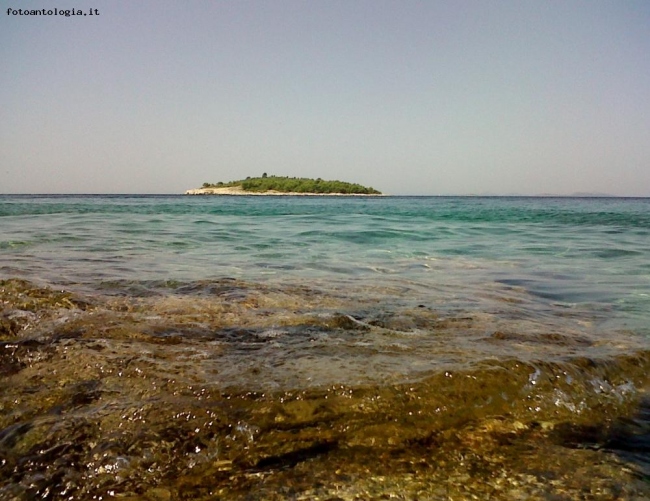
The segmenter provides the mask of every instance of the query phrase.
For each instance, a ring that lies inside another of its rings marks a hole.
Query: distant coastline
[[[214,183],[204,183],[201,188],[185,190],[185,195],[230,195],[239,196],[243,195],[266,196],[384,196],[382,193],[370,187],[366,187],[358,184],[339,181],[326,181],[321,179],[297,178],[269,176],[265,174],[261,177],[253,178],[249,177],[244,180]]]
[[[567,195],[555,194],[548,194],[544,193],[536,196],[543,197],[555,197],[557,198],[561,197],[576,198],[619,198],[618,196],[605,193],[578,192]]]

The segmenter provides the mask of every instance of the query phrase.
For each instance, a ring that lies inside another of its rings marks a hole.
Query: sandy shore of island
[[[246,191],[237,186],[238,187],[218,187],[191,189],[185,191],[185,195],[228,195],[263,196],[366,196],[370,197],[385,196],[384,194],[359,194],[337,193],[310,193],[288,192],[282,192],[273,190],[269,190],[264,192],[258,192]]]

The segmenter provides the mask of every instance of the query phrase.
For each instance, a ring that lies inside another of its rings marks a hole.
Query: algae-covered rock
[[[515,336],[515,326],[493,326],[485,316],[440,317],[427,308],[378,308],[299,288],[270,288],[234,281],[174,285],[171,292],[142,296],[84,295],[41,288],[22,281],[4,281],[1,290],[8,335],[0,344],[0,498],[5,499],[291,499],[536,499],[640,499],[649,495],[647,463],[648,418],[643,396],[648,387],[650,352],[630,349],[635,339],[620,336],[611,345],[583,342],[587,335]],[[565,353],[574,337],[588,356],[573,358]],[[463,363],[456,362],[456,349],[463,349]]]

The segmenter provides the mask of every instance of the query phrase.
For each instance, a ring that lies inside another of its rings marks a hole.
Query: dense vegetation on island
[[[210,183],[204,183],[202,188],[213,188],[238,187],[245,191],[258,192],[275,191],[285,193],[314,193],[325,194],[330,193],[380,195],[381,193],[373,188],[363,186],[358,184],[339,181],[328,181],[320,179],[301,178],[291,177],[269,176],[265,173],[262,177],[248,177],[243,180],[226,182]]]

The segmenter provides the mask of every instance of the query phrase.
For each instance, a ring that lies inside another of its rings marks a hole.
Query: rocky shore
[[[608,357],[566,357],[565,361],[490,360],[470,367],[421,373],[419,377],[395,378],[390,366],[407,341],[418,336],[414,326],[428,326],[431,353],[441,353],[440,347],[484,337],[487,330],[480,316],[441,317],[429,308],[357,309],[347,299],[303,286],[276,287],[227,279],[186,283],[149,289],[145,295],[130,282],[117,283],[100,294],[51,289],[19,279],[0,280],[0,499],[19,500],[119,499],[124,501],[294,499],[355,501],[361,499],[609,500],[634,501],[649,498],[647,418],[650,408],[646,395],[650,362],[648,351],[624,349]],[[506,331],[490,336],[490,343],[523,343],[525,336]],[[568,351],[589,340],[564,337],[547,348]]]

